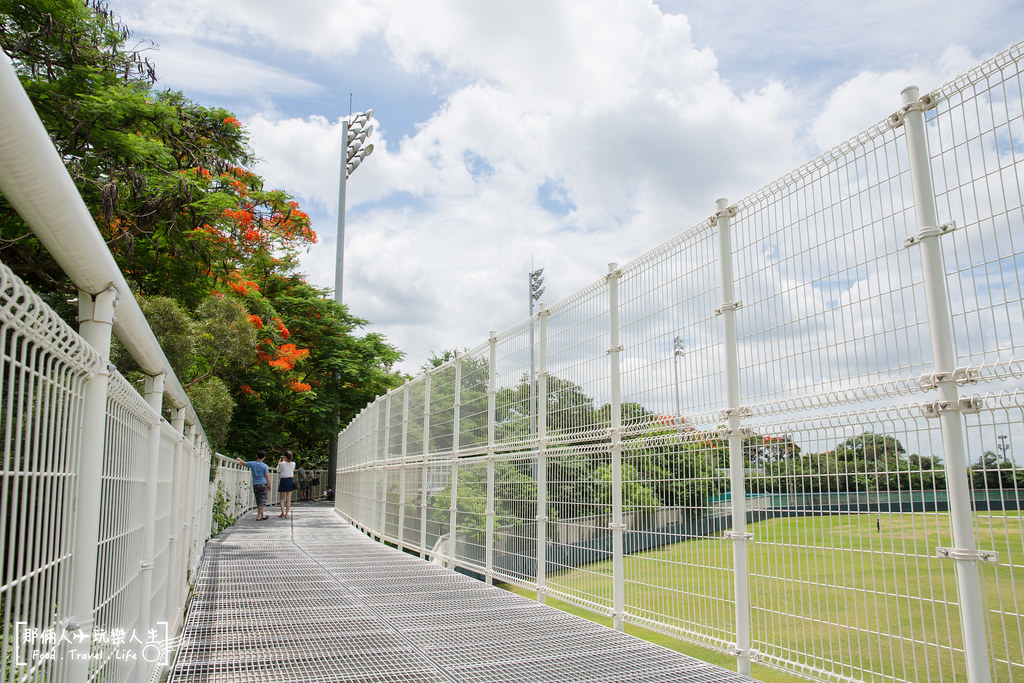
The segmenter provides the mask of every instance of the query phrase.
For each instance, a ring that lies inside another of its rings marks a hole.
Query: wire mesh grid
[[[290,522],[257,523],[249,517],[209,544],[195,584],[195,594],[168,683],[195,681],[622,681],[738,681],[747,679],[643,641],[577,618],[373,542],[341,520],[329,509],[297,504]]]
[[[100,368],[99,357],[5,266],[0,265],[0,436],[4,448],[0,482],[0,607],[5,625],[0,640],[0,672],[4,681],[50,680],[60,675],[56,641],[25,640],[24,633],[42,633],[54,625],[54,615],[67,612],[75,524],[74,505],[84,389],[89,376]],[[32,658],[32,650],[38,650],[44,656]]]
[[[435,512],[440,533],[478,537],[493,516],[493,530],[472,553],[455,554],[455,564],[479,569],[481,550],[494,577],[737,656],[741,670],[757,661],[815,679],[892,680],[1024,680],[1024,605],[1019,598],[1024,480],[1013,446],[1024,442],[1024,420],[1020,419],[1024,301],[1021,272],[1024,219],[1024,44],[1019,44],[929,94],[908,88],[896,113],[734,205],[722,201],[711,218],[505,332],[492,334],[490,378],[494,404],[486,453],[494,487],[475,469],[480,450],[461,451],[442,439],[425,439],[423,459],[466,478],[464,501],[455,476]],[[430,417],[457,425],[465,405],[453,388],[431,401]],[[455,363],[441,371],[447,385],[455,384]],[[886,524],[901,537],[885,537]]]

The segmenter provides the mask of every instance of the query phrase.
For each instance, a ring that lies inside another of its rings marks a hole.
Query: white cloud
[[[936,64],[922,65],[912,70],[899,69],[883,73],[862,72],[835,87],[811,127],[814,142],[822,149],[827,149],[844,141],[848,137],[878,122],[888,114],[896,111],[900,106],[899,94],[906,86],[915,85],[921,88],[923,94],[975,65],[977,61],[965,48],[955,45],[946,49]]]
[[[322,86],[307,79],[292,75],[286,71],[251,59],[237,56],[223,50],[209,47],[191,40],[179,40],[164,45],[150,57],[157,65],[157,74],[162,86],[222,97],[246,95],[268,103],[271,97],[281,95],[306,95],[320,90]]]
[[[196,42],[239,46],[254,45],[267,49],[307,52],[320,56],[328,56],[352,52],[366,34],[377,32],[385,18],[374,3],[363,0],[333,0],[329,3],[318,0],[291,0],[287,3],[270,0],[181,0],[173,4],[152,0],[133,0],[116,3],[113,8],[137,34],[154,34],[169,37],[187,37]]]
[[[271,2],[267,0],[187,0],[172,7],[150,0],[128,0],[114,5],[141,38],[150,34],[163,46],[153,59],[175,86],[219,95],[246,95],[246,122],[267,183],[298,196],[315,220],[322,239],[303,264],[317,285],[333,286],[334,234],[340,146],[340,122],[319,115],[283,116],[275,102],[333,90],[356,62],[379,61],[433,84],[442,105],[417,117],[414,132],[400,137],[388,132],[402,95],[378,86],[394,103],[377,111],[374,155],[356,171],[348,186],[345,300],[409,355],[403,369],[415,371],[431,351],[477,345],[491,329],[505,328],[526,316],[525,274],[532,264],[547,266],[548,300],[554,301],[603,276],[609,261],[624,262],[712,214],[716,197],[740,198],[899,108],[899,91],[912,80],[927,90],[977,60],[964,47],[928,58],[933,44],[949,45],[958,31],[934,19],[945,13],[930,9],[920,16],[933,31],[911,51],[890,20],[901,17],[889,3],[816,9],[790,2],[764,9],[727,0],[689,17],[664,11],[649,0],[527,0],[516,2],[370,0]],[[718,52],[737,56],[745,50],[770,62],[750,67],[757,76],[737,90],[722,73]],[[807,84],[822,98],[807,109]],[[975,21],[961,12],[962,27]],[[901,59],[885,61],[886,49]]]

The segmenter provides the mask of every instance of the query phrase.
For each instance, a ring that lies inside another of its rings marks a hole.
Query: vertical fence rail
[[[548,528],[548,451],[547,446],[548,402],[548,347],[547,324],[551,313],[543,303],[538,314],[539,322],[538,328],[539,347],[537,351],[539,371],[535,373],[536,381],[536,390],[531,381],[531,410],[534,417],[535,438],[533,447],[536,455],[536,463],[535,467],[537,488],[536,525],[536,588],[538,601],[544,604],[547,591],[546,581]],[[533,367],[534,324],[531,319],[531,367]]]
[[[720,308],[715,311],[722,317],[724,362],[726,378],[726,407],[722,413],[727,422],[725,431],[728,441],[729,484],[731,508],[731,530],[724,535],[733,541],[734,593],[736,632],[736,644],[734,652],[738,659],[737,666],[740,673],[750,675],[751,654],[749,580],[747,543],[753,537],[747,530],[746,518],[747,514],[745,480],[746,459],[744,452],[741,419],[745,411],[741,404],[736,313],[743,303],[735,298],[733,271],[733,258],[730,219],[736,212],[730,209],[726,199],[718,199],[715,216],[719,243],[719,259],[722,300]]]
[[[955,560],[961,619],[969,682],[979,683],[991,680],[988,632],[984,615],[984,602],[977,563],[983,559],[977,550],[961,418],[961,411],[974,409],[973,403],[961,403],[954,377],[955,359],[945,271],[939,239],[953,224],[939,225],[922,109],[931,102],[930,97],[922,101],[916,86],[903,90],[903,106],[900,111],[904,118],[918,233],[907,240],[920,248],[934,370],[931,380],[939,391],[939,401],[933,404],[932,413],[939,419],[946,464],[946,472],[954,547],[938,551]]]
[[[736,656],[741,673],[756,662],[818,680],[1024,681],[1024,606],[1021,602],[1024,488],[1024,310],[1024,44],[1017,45],[923,97],[908,89],[895,114],[730,207],[722,200],[712,217],[509,330],[491,335],[485,355],[464,355],[424,375],[423,450],[417,454],[419,552],[429,558],[446,534],[445,561],[488,579],[511,582],[612,617],[614,627],[631,622]],[[355,490],[368,468],[358,446],[373,413],[369,410],[340,434],[341,472]],[[474,380],[478,362],[487,365],[486,439],[479,438]],[[370,533],[381,531],[371,514],[338,507]]]

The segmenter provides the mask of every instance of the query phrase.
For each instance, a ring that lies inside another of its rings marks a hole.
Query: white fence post
[[[380,497],[379,502],[379,513],[378,522],[375,527],[379,540],[384,541],[387,524],[388,468],[390,446],[392,397],[392,390],[388,390],[384,403],[384,430],[383,441],[377,443],[380,449],[379,458],[380,463],[378,471]]]
[[[455,360],[455,378],[453,408],[452,456],[452,468],[450,492],[449,547],[450,568],[455,568],[457,527],[459,457],[461,422],[461,393],[462,371],[462,358],[459,354]]]
[[[750,658],[751,652],[748,542],[753,536],[747,532],[746,519],[745,465],[743,449],[743,433],[740,426],[740,418],[745,413],[740,404],[738,348],[735,314],[741,303],[735,299],[730,224],[730,218],[735,215],[735,209],[729,207],[726,199],[719,199],[715,216],[718,230],[722,303],[716,312],[722,316],[724,332],[723,337],[727,390],[727,406],[723,414],[726,418],[729,450],[732,529],[724,535],[733,540],[736,636],[737,640],[734,653],[737,657],[737,671],[742,674],[750,676]]]
[[[428,501],[429,469],[430,437],[429,433],[430,427],[430,412],[431,372],[426,372],[424,380],[424,405],[422,418],[423,422],[423,461],[421,503],[420,515],[421,519],[420,539],[421,553],[421,558],[427,558],[427,547]]]
[[[612,531],[613,551],[613,604],[612,613],[614,629],[618,631],[624,631],[625,594],[624,555],[623,489],[621,435],[621,385],[620,352],[619,316],[618,283],[622,273],[616,263],[610,263],[607,277],[608,289],[610,387],[611,391],[610,414],[610,453],[612,473],[612,521],[609,525]]]
[[[174,450],[172,490],[171,519],[168,556],[169,562],[166,612],[172,633],[177,633],[179,611],[183,606],[179,598],[183,580],[180,569],[181,539],[182,534],[181,525],[183,503],[181,499],[188,487],[183,483],[184,433],[186,410],[182,408],[174,411],[172,425],[179,437]]]
[[[485,524],[485,577],[488,584],[493,584],[494,531],[495,526],[495,433],[496,391],[496,352],[497,332],[491,329],[489,338],[488,387],[487,430],[487,470]]]
[[[536,374],[536,390],[531,399],[535,405],[536,423],[536,478],[538,494],[536,540],[536,554],[537,560],[536,577],[538,602],[545,603],[546,589],[547,506],[547,418],[547,322],[550,312],[545,303],[540,303],[540,311],[538,315],[538,351],[539,370]]]
[[[976,683],[991,681],[990,654],[978,563],[982,556],[976,547],[961,411],[974,407],[969,398],[961,403],[954,374],[956,360],[954,351],[945,272],[939,240],[941,235],[952,229],[952,225],[940,226],[936,209],[923,112],[930,104],[932,98],[919,99],[919,88],[912,86],[902,90],[902,112],[905,125],[918,234],[905,241],[906,246],[918,245],[921,250],[922,271],[933,357],[932,385],[939,391],[940,400],[930,406],[929,414],[939,419],[944,454],[949,504],[955,549],[937,549],[946,556],[955,558],[962,627],[969,682]]]
[[[164,374],[145,377],[144,398],[154,413],[150,427],[147,461],[146,488],[146,501],[143,537],[143,551],[139,569],[141,575],[140,623],[144,629],[152,628],[152,589],[155,548],[155,524],[157,511],[159,463],[161,440],[161,416],[164,387]],[[136,680],[140,683],[145,683],[149,676],[149,667],[145,662],[140,660],[136,669]]]
[[[398,517],[397,545],[400,550],[404,549],[404,532],[406,485],[406,459],[408,452],[409,395],[408,379],[403,386],[403,397],[401,459],[399,494]]]
[[[88,382],[85,388],[81,448],[77,474],[76,519],[72,573],[71,614],[64,627],[73,634],[81,633],[87,636],[92,632],[94,616],[94,591],[97,571],[102,479],[106,425],[107,392],[109,373],[105,365]],[[98,352],[104,363],[108,363],[113,320],[118,291],[112,287],[94,295],[79,290],[79,311],[80,333],[84,340]],[[64,671],[65,681],[76,683],[87,680],[90,663],[86,658],[69,658],[68,664]]]

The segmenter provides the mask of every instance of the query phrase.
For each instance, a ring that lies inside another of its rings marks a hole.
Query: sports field
[[[754,537],[749,553],[752,645],[759,652],[793,670],[831,680],[966,681],[954,561],[937,557],[935,548],[953,546],[946,512],[780,518],[749,525]],[[733,542],[720,538],[700,538],[625,557],[627,618],[720,649],[734,639]],[[994,681],[1024,681],[1024,520],[1019,512],[983,512],[976,519],[978,549],[998,551],[999,564],[980,563]],[[556,572],[548,577],[548,589],[564,600],[547,599],[549,603],[584,615],[581,605],[612,606],[611,561]],[[736,666],[733,657],[662,634],[648,631],[638,634],[731,669]],[[763,667],[755,667],[756,678],[779,681],[797,679]],[[534,596],[532,589],[514,588],[517,593]]]

